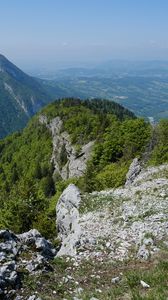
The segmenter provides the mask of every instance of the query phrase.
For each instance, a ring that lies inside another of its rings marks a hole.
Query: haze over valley
[[[53,96],[55,96],[54,91],[54,87],[63,89],[64,96],[69,95],[74,97],[87,98],[97,98],[110,99],[123,105],[134,112],[136,115],[144,117],[150,117],[157,121],[162,118],[168,118],[168,61],[148,61],[144,62],[122,61],[110,61],[95,66],[94,68],[76,68],[64,69],[53,72],[34,73],[43,80],[43,84],[53,88]],[[45,81],[46,78],[50,81]]]

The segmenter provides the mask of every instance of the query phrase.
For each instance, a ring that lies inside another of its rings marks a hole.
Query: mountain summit
[[[50,97],[39,82],[34,78],[26,74],[17,67],[12,63],[4,56],[0,53],[0,138],[16,130],[23,128],[27,122],[30,117],[40,109],[40,108],[51,100]]]

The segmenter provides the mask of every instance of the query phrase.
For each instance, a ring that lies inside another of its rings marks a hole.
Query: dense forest
[[[36,116],[32,118],[27,127],[21,132],[15,133],[0,141],[0,228],[11,228],[16,232],[22,232],[34,227],[40,230],[45,236],[50,237],[53,233],[55,229],[55,206],[58,198],[63,189],[71,182],[75,183],[85,192],[120,186],[125,183],[125,176],[131,162],[134,157],[138,157],[141,159],[149,144],[153,133],[153,129],[150,124],[141,118],[136,118],[134,114],[120,105],[110,101],[97,99],[84,101],[77,99],[63,99],[55,102],[42,109]],[[79,178],[72,178],[64,181],[53,176],[53,166],[51,162],[52,150],[52,138],[51,133],[45,124],[41,124],[39,121],[39,115],[45,115],[49,121],[58,116],[63,120],[63,130],[70,134],[72,144],[79,150],[81,146],[91,141],[95,141],[91,158],[88,162],[85,174]],[[168,120],[162,120],[155,130],[156,142],[148,164],[160,164],[168,161],[168,139],[167,135],[168,129]]]

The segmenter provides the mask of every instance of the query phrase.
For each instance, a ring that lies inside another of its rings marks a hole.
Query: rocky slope
[[[78,222],[81,234],[76,247],[77,253],[76,255],[79,259],[84,258],[96,257],[101,260],[105,258],[116,260],[122,260],[134,257],[148,259],[150,255],[160,250],[157,245],[160,242],[168,243],[168,238],[167,234],[168,226],[168,177],[168,165],[164,165],[157,167],[149,168],[139,174],[130,185],[127,180],[125,187],[106,191],[96,192],[87,195],[83,195],[80,202]],[[99,251],[95,251],[97,243],[100,247]],[[69,226],[66,219],[64,228]],[[137,171],[137,164],[134,164],[135,172]],[[58,211],[61,203],[58,202]],[[75,230],[71,224],[73,233]],[[69,193],[69,186],[66,193]],[[128,174],[132,176],[129,170]],[[64,212],[62,217],[64,220]],[[70,254],[68,250],[67,254]]]
[[[127,183],[124,187],[81,195],[79,189],[74,185],[70,184],[60,197],[56,207],[57,217],[56,223],[60,245],[55,248],[35,230],[19,235],[15,235],[8,231],[0,231],[0,256],[1,260],[0,275],[0,284],[2,299],[40,299],[92,299],[167,299],[168,249],[168,164],[144,169],[137,173],[137,159],[131,166],[127,178]],[[137,176],[129,182],[135,172]],[[25,276],[25,271],[30,274]]]
[[[108,257],[114,260],[122,260],[135,257],[146,259],[159,250],[159,244],[163,242],[168,244],[168,238],[167,234],[168,230],[168,177],[167,179],[168,166],[166,165],[159,168],[151,168],[139,174],[132,184],[126,186],[115,190],[103,191],[99,193],[92,193],[87,199],[90,203],[90,209],[84,208],[84,214],[81,215],[80,224],[82,233],[81,238],[81,245],[79,248],[79,256],[88,257],[88,256],[97,257],[101,260],[105,257]],[[105,246],[101,246],[99,252],[95,251],[94,245],[98,242]],[[89,246],[87,250],[80,253],[82,249],[82,243],[84,246],[86,241]],[[99,206],[95,209],[94,207]]]

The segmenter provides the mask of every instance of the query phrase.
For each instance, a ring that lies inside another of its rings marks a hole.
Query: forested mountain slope
[[[51,101],[52,99],[51,95],[46,90],[35,78],[29,76],[23,72],[2,55],[0,55],[0,138],[4,137],[8,134],[20,129],[24,127],[31,116],[37,112],[40,108]],[[55,88],[55,96],[59,98],[60,94],[59,89]]]
[[[141,158],[149,143],[151,136],[151,128],[150,124],[141,119],[135,117],[131,112],[119,105],[111,101],[91,100],[82,101],[78,99],[62,99],[49,105],[32,118],[27,127],[20,133],[16,133],[6,138],[0,142],[0,226],[10,228],[16,232],[21,232],[34,227],[38,229],[46,236],[50,236],[55,230],[55,205],[59,196],[62,191],[70,182],[74,182],[84,191],[90,191],[121,186],[125,181],[125,177],[132,159],[136,157]],[[167,121],[160,124],[157,130],[157,144],[151,158],[152,163],[167,161],[166,153],[167,141],[164,136],[167,134]],[[73,166],[80,166],[82,161],[82,169]]]
[[[75,183],[84,191],[90,192],[94,190],[100,190],[108,188],[121,186],[126,181],[125,177],[132,159],[136,157],[142,159],[149,146],[150,141],[152,134],[152,129],[150,124],[141,119],[135,117],[132,113],[121,106],[111,101],[91,100],[82,101],[78,99],[63,99],[48,105],[32,118],[27,127],[20,133],[15,133],[0,142],[0,226],[10,228],[20,233],[33,227],[37,228],[46,236],[52,235],[55,230],[55,205],[60,194],[65,187],[71,182]],[[167,150],[167,133],[168,123],[166,120],[161,122],[155,130],[156,142],[148,160],[153,164],[160,164],[168,161]]]

